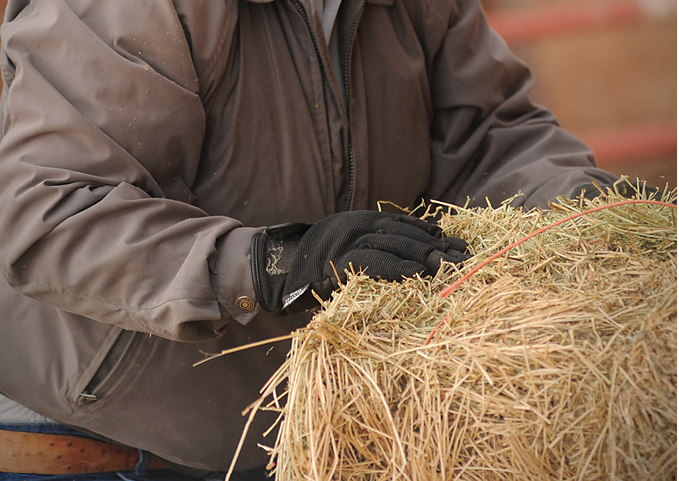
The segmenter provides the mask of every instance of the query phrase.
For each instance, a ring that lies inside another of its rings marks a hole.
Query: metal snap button
[[[255,306],[255,301],[251,298],[247,296],[240,296],[235,302],[236,307],[243,312],[249,312],[253,310]]]

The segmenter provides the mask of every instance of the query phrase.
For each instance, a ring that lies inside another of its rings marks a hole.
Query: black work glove
[[[361,271],[371,277],[393,281],[417,275],[435,275],[443,261],[459,263],[471,257],[466,254],[467,242],[451,237],[443,238],[441,228],[415,218],[372,211],[350,211],[332,215],[313,224],[287,224],[272,227],[253,236],[251,246],[251,267],[257,300],[265,310],[278,314],[297,312],[319,306],[310,290],[326,301],[339,284],[346,281],[346,270]]]

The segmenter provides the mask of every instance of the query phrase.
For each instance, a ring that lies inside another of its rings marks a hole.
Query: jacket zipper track
[[[322,92],[326,115],[327,117],[327,96],[325,84],[326,72],[322,60],[319,47],[313,32],[309,18],[303,6],[298,0],[294,0],[294,4],[296,8],[304,19],[306,25],[310,35],[312,41],[319,66],[321,74],[322,80]]]
[[[321,75],[321,82],[325,117],[326,115],[326,124],[329,132],[329,126],[327,126],[328,104],[326,88],[325,84],[326,74],[319,48],[311,26],[309,18],[303,6],[299,0],[293,0],[294,5],[302,17],[306,25],[312,41],[317,59]]]
[[[351,131],[350,104],[350,66],[352,50],[356,32],[365,4],[365,0],[362,0],[359,5],[355,16],[351,26],[346,49],[343,75],[344,85],[344,94],[345,110],[348,122],[348,151],[350,172],[349,185],[349,190],[345,210],[350,211],[354,194],[355,172],[355,162]]]
[[[350,211],[354,194],[355,172],[355,163],[351,131],[350,106],[350,74],[349,74],[352,49],[357,29],[365,4],[365,0],[362,0],[360,3],[352,23],[345,53],[345,61],[343,74],[344,84],[344,99],[346,116],[349,124],[347,134],[349,169],[349,190],[345,210]],[[322,88],[323,100],[327,119],[328,104],[325,84],[326,74],[319,47],[312,29],[310,21],[305,9],[298,0],[294,0],[293,4],[302,17],[306,25],[312,41],[322,77]]]

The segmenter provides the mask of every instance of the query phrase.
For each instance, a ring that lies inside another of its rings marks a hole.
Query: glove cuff
[[[279,315],[285,315],[282,298],[291,262],[297,251],[301,238],[311,225],[295,223],[278,225],[267,228],[265,232],[253,234],[251,242],[251,267],[256,300],[266,311]]]
[[[266,253],[267,235],[263,232],[253,234],[251,241],[250,257],[252,277],[256,300],[265,310],[272,312],[272,308],[276,310],[276,306],[272,306],[269,300],[273,298],[271,292],[273,288],[269,284],[265,270],[266,266]]]

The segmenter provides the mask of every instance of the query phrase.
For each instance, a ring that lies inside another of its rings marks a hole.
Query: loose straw
[[[201,353],[205,354],[207,357],[193,364],[193,368],[206,362],[225,355],[250,349],[256,347],[294,338],[294,333],[289,334],[273,338],[270,338],[248,344],[237,346],[233,348],[227,349],[215,354],[207,353],[201,351]]]
[[[462,284],[478,272],[482,268],[499,257],[505,254],[515,247],[542,233],[559,225],[579,217],[598,211],[618,206],[633,204],[651,204],[669,207],[677,209],[677,205],[661,201],[637,199],[632,199],[599,206],[577,213],[571,215],[535,231],[521,239],[504,248],[476,266],[466,274],[440,292],[441,297],[446,298]],[[423,345],[427,346],[437,331],[447,320],[449,316],[445,316],[433,329]]]

